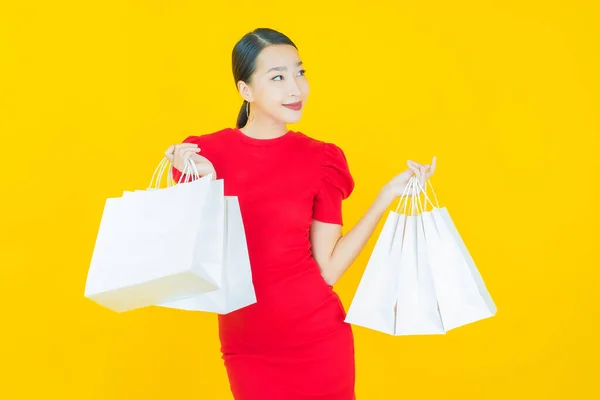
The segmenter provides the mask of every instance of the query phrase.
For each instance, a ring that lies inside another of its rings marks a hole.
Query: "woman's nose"
[[[296,82],[292,80],[290,85],[288,89],[289,91],[289,95],[298,97],[301,95],[301,91],[300,88]]]

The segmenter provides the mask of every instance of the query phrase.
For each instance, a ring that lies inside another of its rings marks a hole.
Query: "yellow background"
[[[598,399],[598,288],[600,93],[600,8],[596,1],[424,1],[346,2],[152,1],[58,1],[4,1],[0,7],[0,130],[4,168],[0,213],[0,399],[230,399],[220,354],[214,315],[150,308],[117,315],[83,298],[84,285],[105,198],[118,195],[125,189],[144,189],[167,146],[192,134],[203,134],[234,125],[241,101],[235,90],[230,63],[232,46],[245,33],[261,25],[283,31],[299,46],[312,90],[302,122],[289,127],[340,145],[345,151],[358,186],[344,209],[347,230],[359,219],[384,183],[406,167],[406,158],[426,163],[436,154],[439,167],[432,181],[441,204],[447,206],[471,252],[498,307],[498,316],[434,337],[393,337],[355,327],[358,399],[506,399]],[[348,307],[379,230],[361,256],[336,287]]]

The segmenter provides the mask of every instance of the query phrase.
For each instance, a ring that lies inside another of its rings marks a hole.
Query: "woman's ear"
[[[238,91],[240,95],[244,100],[248,102],[252,102],[252,96],[251,89],[245,82],[241,81],[239,81],[237,85]]]

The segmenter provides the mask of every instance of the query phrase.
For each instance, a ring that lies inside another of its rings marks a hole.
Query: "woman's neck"
[[[253,120],[255,121],[248,122],[244,127],[239,130],[244,134],[250,137],[258,139],[272,139],[280,137],[284,135],[288,132],[286,125],[279,122],[275,122],[271,121],[270,122]]]

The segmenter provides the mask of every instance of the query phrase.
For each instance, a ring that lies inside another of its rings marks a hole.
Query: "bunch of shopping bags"
[[[224,182],[209,175],[200,177],[193,161],[187,163],[177,184],[173,181],[172,168],[167,159],[163,159],[154,172],[147,190],[125,191],[122,196],[106,200],[85,286],[85,297],[113,311],[122,312],[150,306],[226,314],[257,302],[255,295],[243,221],[237,196],[224,196]],[[345,322],[394,335],[416,335],[443,334],[452,329],[496,315],[496,307],[471,256],[445,207],[439,207],[434,190],[435,206],[417,178],[413,176],[400,199],[397,209],[389,213],[372,253],[346,316]],[[429,212],[421,202],[420,193],[432,207]],[[165,170],[168,170],[166,188],[160,188]]]
[[[436,205],[432,203],[418,179],[413,176],[401,197],[396,210],[389,213],[347,313],[346,322],[395,336],[444,334],[448,331],[495,315],[496,307],[469,252],[455,226],[446,207],[440,207],[433,189]],[[421,192],[433,208],[429,211],[424,208],[420,196]]]
[[[200,178],[193,161],[187,162],[178,184],[174,182],[170,163],[165,157],[155,170],[147,190],[125,191],[122,196],[106,200],[86,281],[85,297],[113,311],[122,312],[150,306],[212,312],[224,314],[256,302],[243,222],[237,197],[224,195],[224,180],[214,180],[212,174]],[[168,170],[166,187],[160,187],[166,169]]]

